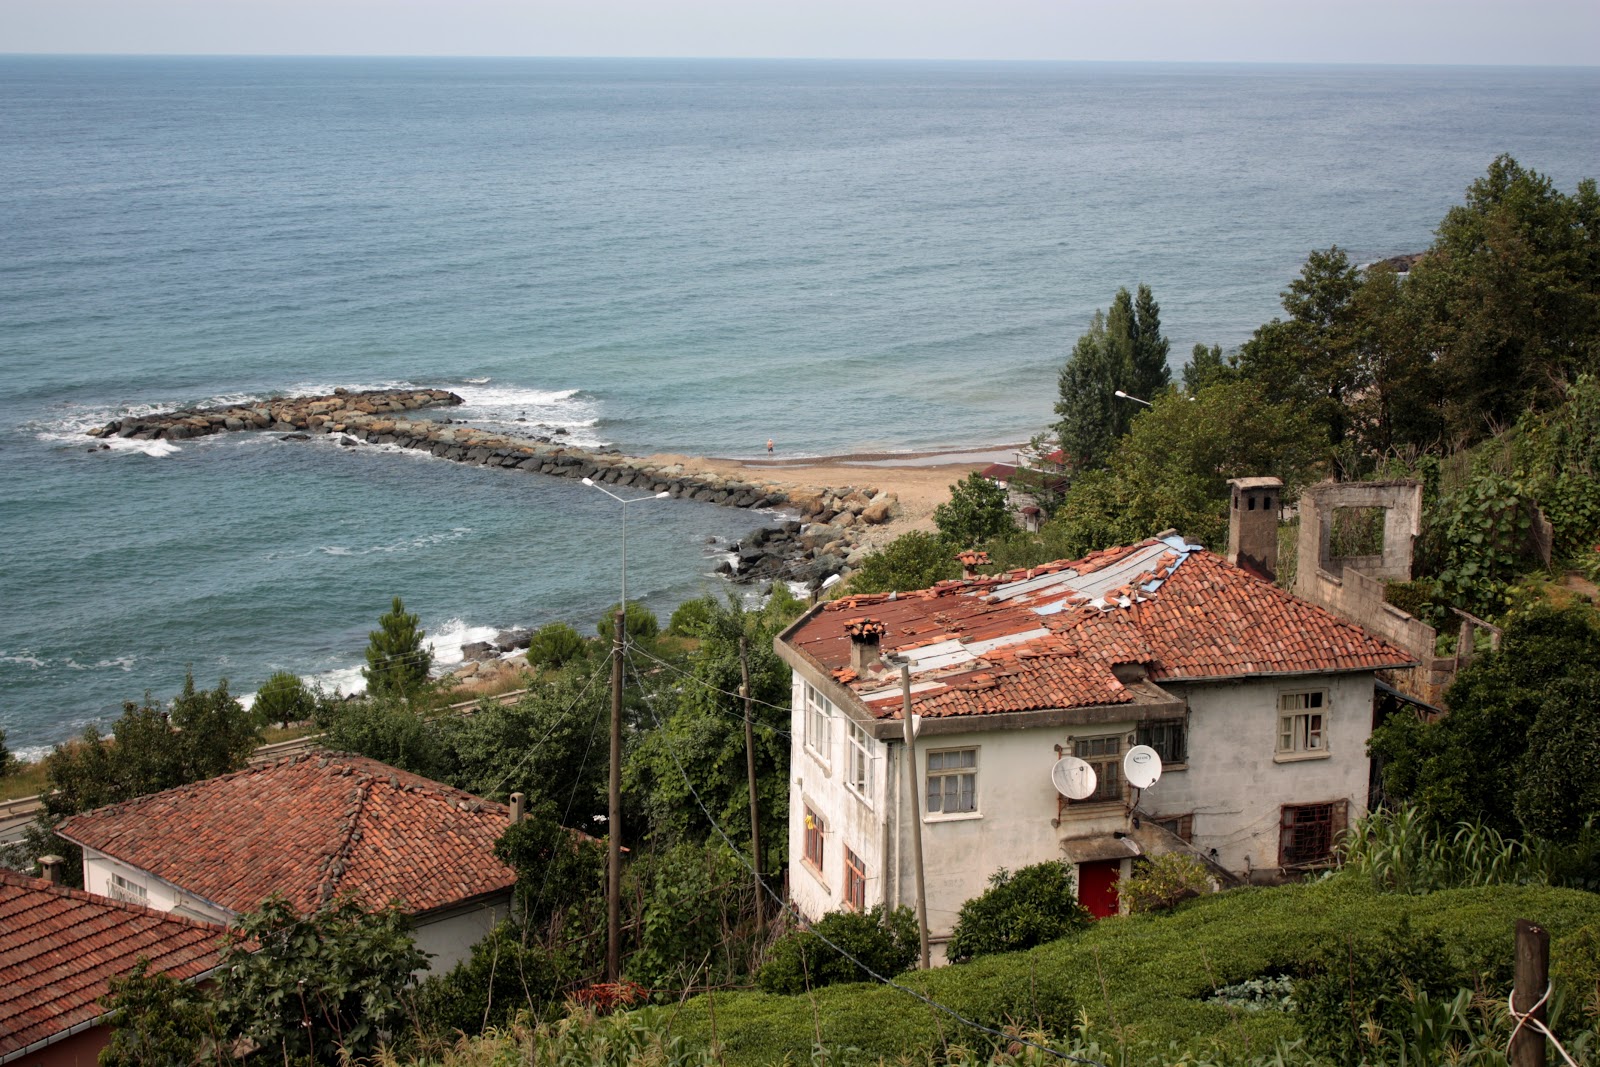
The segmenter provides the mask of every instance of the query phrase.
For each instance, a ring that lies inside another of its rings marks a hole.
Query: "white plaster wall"
[[[489,934],[497,923],[507,916],[511,896],[507,894],[476,907],[442,916],[431,920],[422,919],[414,920],[412,935],[417,948],[430,956],[427,965],[416,973],[443,974],[470,956],[472,946]]]
[[[1216,684],[1165,687],[1172,693],[1187,697],[1190,709],[1187,769],[1168,771],[1141,799],[1140,810],[1155,815],[1193,814],[1194,846],[1216,850],[1219,863],[1238,874],[1254,868],[1277,867],[1280,806],[1346,800],[1351,821],[1365,812],[1370,766],[1365,747],[1372,721],[1373,678],[1363,674],[1258,679]],[[1326,757],[1282,760],[1276,756],[1279,693],[1323,688],[1328,694],[1325,723]]]
[[[94,849],[84,848],[83,853],[83,869],[85,890],[111,898],[111,876],[116,873],[127,881],[145,888],[147,896],[144,904],[154,909],[167,912],[178,912],[186,916],[226,924],[234,917],[232,912],[209,903],[140,869],[130,866]]]

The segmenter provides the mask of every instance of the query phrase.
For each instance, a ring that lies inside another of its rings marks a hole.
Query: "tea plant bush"
[[[991,876],[988,890],[962,905],[946,950],[951,962],[961,962],[989,954],[1027,949],[1059,938],[1086,926],[1091,916],[1077,900],[1075,881],[1070,867],[1063,862],[1049,861],[1010,872],[1002,868]]]
[[[759,975],[760,988],[770,993],[795,994],[844,982],[858,982],[870,978],[850,957],[883,978],[898,974],[915,963],[921,946],[915,916],[909,907],[886,910],[880,905],[864,913],[842,911],[827,914],[809,928],[792,931],[774,945]]]

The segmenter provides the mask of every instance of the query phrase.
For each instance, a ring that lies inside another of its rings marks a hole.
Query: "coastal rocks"
[[[332,396],[279,398],[254,406],[238,406],[188,410],[147,416],[130,416],[87,431],[90,437],[182,440],[226,431],[265,430],[288,432],[313,430],[329,427],[342,432],[344,424],[357,423],[379,413],[410,411],[437,405],[460,405],[463,398],[442,389],[337,391]]]

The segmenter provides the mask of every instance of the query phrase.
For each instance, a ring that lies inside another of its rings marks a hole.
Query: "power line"
[[[809,932],[851,962],[876,981],[909,995],[966,1026],[1004,1040],[1029,1046],[1067,1061],[1099,1067],[1108,1067],[1099,1061],[1073,1055],[1016,1034],[1008,1034],[968,1018],[919,991],[877,973],[841,946],[813,928]],[[755,877],[757,873],[740,848],[736,846],[707,808],[680,761],[670,740],[665,746],[693,798],[710,824],[740,863]],[[781,908],[803,921],[804,917],[789,903],[762,881],[762,886]],[[666,730],[646,689],[645,703],[659,729]],[[639,677],[638,669],[634,667],[635,678]],[[625,655],[626,664],[632,666]]]
[[[495,793],[533,758],[542,746],[553,734],[556,728],[572,713],[588,694],[601,672],[596,671],[590,674],[588,682],[569,706],[552,723],[546,734],[523,758],[519,763],[500,780],[490,792]],[[615,654],[614,650],[608,653],[601,666],[605,666]]]
[[[737,700],[745,699],[741,694],[723,689],[714,685],[708,681],[682,669],[643,650],[630,645],[631,649],[654,663],[675,673],[701,686],[709,691]],[[752,703],[788,714],[792,713],[791,708],[750,697]],[[791,733],[781,727],[756,721],[755,726],[789,738]],[[743,718],[742,713],[725,712],[720,708],[715,708],[718,712],[742,722]]]

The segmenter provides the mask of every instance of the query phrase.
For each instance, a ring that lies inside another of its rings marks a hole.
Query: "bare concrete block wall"
[[[1300,525],[1297,545],[1300,562],[1296,593],[1313,600],[1314,576],[1319,569],[1336,576],[1351,568],[1375,579],[1409,581],[1415,539],[1419,535],[1422,504],[1422,483],[1410,480],[1380,482],[1324,482],[1303,490],[1300,499]],[[1384,537],[1382,557],[1334,558],[1331,552],[1332,518],[1336,508],[1384,508],[1385,512]]]

